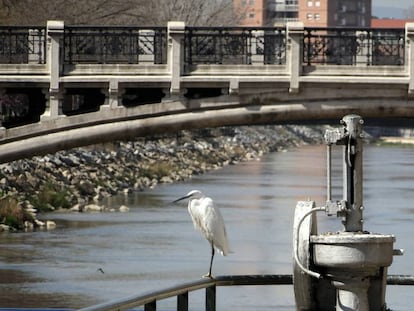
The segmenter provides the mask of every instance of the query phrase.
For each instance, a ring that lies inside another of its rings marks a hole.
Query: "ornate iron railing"
[[[404,29],[380,29],[334,28],[305,28],[303,46],[303,61],[304,65],[328,64],[337,65],[393,65],[402,66],[405,62],[405,33]]]
[[[32,26],[0,26],[0,64],[27,64],[31,63],[38,64],[46,64],[46,27]]]
[[[141,63],[158,64],[165,64],[167,59],[167,27],[118,27],[98,26],[94,27],[88,26],[66,26],[64,33],[64,64],[74,64],[85,63],[92,64],[96,63],[101,64],[137,64]]]
[[[140,63],[157,64],[167,64],[167,27],[66,26],[64,31],[63,50],[64,64],[86,63],[91,64],[136,64]],[[186,27],[185,33],[184,56],[186,65],[209,64],[267,64],[282,65],[286,63],[286,29],[277,27],[220,27],[216,28],[206,27]],[[401,66],[405,64],[405,29],[332,28],[305,28],[303,44],[303,66],[316,65],[386,65]],[[36,26],[0,26],[0,64],[27,64],[31,63],[46,64],[46,27]]]
[[[272,64],[281,65],[286,63],[286,32],[285,28],[259,28],[223,27],[219,28],[203,27],[187,27],[185,34],[185,65],[206,64]]]

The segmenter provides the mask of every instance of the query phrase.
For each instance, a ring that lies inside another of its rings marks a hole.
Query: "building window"
[[[313,14],[311,13],[307,13],[307,20],[312,20],[313,18]]]
[[[361,13],[365,14],[366,13],[366,9],[365,4],[362,4],[361,11]]]
[[[316,20],[320,20],[320,14],[319,13],[315,13],[314,15],[314,19]]]
[[[317,0],[315,1],[315,5],[316,7],[320,7],[320,2],[321,1]]]
[[[360,25],[359,26],[365,27],[366,25],[366,21],[363,15],[362,17],[361,15],[360,20]]]
[[[252,0],[249,0],[249,5],[254,5],[254,2],[256,1]]]
[[[250,12],[249,14],[249,18],[252,19],[254,19],[255,15],[255,13],[254,12]]]
[[[310,7],[314,6],[313,5],[313,0],[308,0],[307,2],[307,6]]]

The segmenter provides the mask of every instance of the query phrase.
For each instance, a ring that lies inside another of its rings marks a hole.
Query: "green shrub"
[[[34,195],[30,200],[33,205],[37,210],[42,212],[49,211],[60,208],[69,208],[71,205],[69,199],[68,200],[69,195],[69,191],[51,183],[47,183],[43,185],[37,195]]]

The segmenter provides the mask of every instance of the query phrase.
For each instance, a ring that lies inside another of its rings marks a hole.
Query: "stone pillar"
[[[47,62],[48,70],[50,75],[50,79],[49,94],[45,113],[41,117],[41,119],[51,119],[56,118],[63,115],[62,110],[62,92],[60,89],[59,81],[61,70],[61,65],[60,60],[61,56],[60,49],[61,49],[60,45],[63,39],[64,29],[64,21],[47,21]]]
[[[100,110],[115,109],[120,106],[121,100],[122,92],[119,88],[119,81],[116,79],[110,79],[109,81],[109,85],[108,89],[102,89],[101,92],[106,95],[105,96],[105,102],[103,106],[102,104]]]
[[[56,119],[56,118],[64,116],[62,109],[63,102],[64,96],[64,90],[53,88],[54,89],[51,88],[47,89],[42,89],[42,93],[45,94],[46,102],[46,106],[45,111],[42,116],[41,114],[40,121],[45,120]]]
[[[5,117],[4,114],[5,113],[2,105],[0,105],[0,138],[2,138],[4,137],[6,132],[6,128],[3,126],[4,118]],[[0,97],[4,95],[6,91],[6,89],[4,88],[0,88]]]
[[[179,95],[181,90],[180,81],[181,76],[184,70],[184,41],[185,23],[178,21],[172,21],[168,23],[168,66],[171,76],[170,95]]]
[[[120,107],[120,93],[118,80],[111,79],[109,85],[109,92],[108,103],[110,108],[113,109],[118,107],[119,105]]]
[[[302,22],[287,22],[287,66],[290,77],[290,84],[289,93],[299,93],[299,79],[302,73],[303,47],[303,40],[304,26]]]
[[[408,67],[409,79],[408,94],[412,96],[414,96],[414,23],[406,23],[406,51],[407,49],[406,55],[406,59]]]
[[[228,93],[230,95],[239,95],[239,79],[237,78],[231,78],[229,82],[229,86]]]

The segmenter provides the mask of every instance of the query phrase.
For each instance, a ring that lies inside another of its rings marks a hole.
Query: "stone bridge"
[[[183,22],[169,22],[165,28],[66,26],[62,21],[49,21],[46,27],[0,27],[0,114],[1,118],[0,139],[0,163],[22,158],[96,143],[185,129],[235,125],[247,125],[336,121],[350,113],[360,114],[367,122],[378,120],[410,121],[414,114],[414,25],[407,23],[405,29],[304,28],[302,23],[288,23],[286,27],[247,28],[243,27],[187,27]]]

